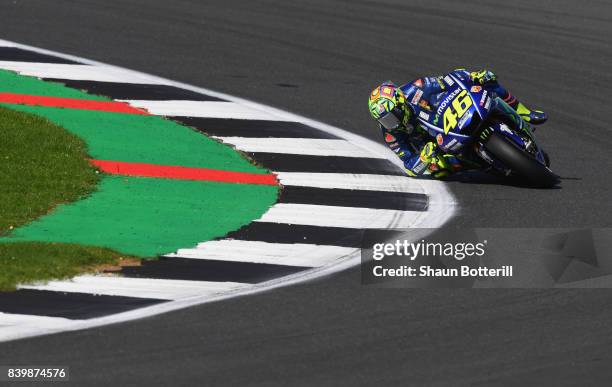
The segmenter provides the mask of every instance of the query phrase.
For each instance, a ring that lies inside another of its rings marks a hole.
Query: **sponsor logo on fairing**
[[[470,114],[464,114],[464,115],[460,120],[458,123],[458,127],[461,128],[462,128],[465,123],[471,116]]]
[[[455,83],[450,76],[448,76],[448,75],[444,77],[444,81],[446,82],[448,86],[453,86]]]
[[[484,109],[488,110],[490,106],[491,102],[491,98],[488,98],[486,102],[485,101]]]
[[[423,91],[421,90],[417,90],[414,95],[411,101],[411,103],[417,105],[420,100],[423,94]]]
[[[462,91],[462,89],[458,88],[457,88],[445,98],[444,99],[440,104],[437,110],[437,114],[441,114],[447,106],[454,98],[454,97]]]
[[[415,81],[414,80],[413,85],[414,85],[420,88],[423,87],[423,80],[421,79],[419,79]]]
[[[419,113],[419,117],[427,121],[428,119],[429,121],[430,116],[429,114],[423,111],[420,111]]]
[[[471,87],[471,92],[473,93],[477,93],[481,91],[483,87],[476,85]]]
[[[442,146],[444,141],[444,139],[442,135],[440,134],[439,133],[436,137],[437,144],[440,146]]]
[[[482,95],[479,103],[480,106],[483,106],[487,97],[488,93],[486,90],[485,90]]]
[[[452,139],[445,147],[447,149],[451,150],[455,150],[459,148],[460,148],[461,144],[456,139]]]
[[[419,163],[412,168],[411,168],[414,173],[419,174],[421,173],[427,168],[428,164],[427,162],[423,163]]]
[[[402,93],[405,95],[409,95],[416,90],[418,89],[416,87],[412,85],[413,86],[411,86],[406,90],[402,90]]]

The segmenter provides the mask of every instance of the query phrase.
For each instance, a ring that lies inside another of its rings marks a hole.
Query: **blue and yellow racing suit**
[[[446,96],[447,82],[453,82],[445,75],[440,76],[419,78],[400,87],[406,98],[406,103],[412,112],[410,122],[413,127],[408,130],[404,128],[389,131],[380,126],[386,145],[397,154],[404,164],[407,173],[412,176],[421,175],[427,171],[435,177],[444,177],[461,168],[460,161],[453,156],[445,154],[439,150],[435,139],[430,136],[426,129],[420,126],[416,117],[415,113],[426,114],[435,112],[439,104]],[[487,90],[494,93],[514,108],[519,104],[517,99],[498,83],[494,74],[490,71],[470,72],[464,69],[451,71],[452,75],[463,81],[477,81]]]

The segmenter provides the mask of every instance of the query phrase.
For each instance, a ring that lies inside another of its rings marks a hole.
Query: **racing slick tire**
[[[485,146],[486,150],[511,169],[514,174],[523,179],[531,186],[541,188],[550,188],[559,183],[559,178],[551,170],[524,151],[499,134],[493,133],[487,140]]]

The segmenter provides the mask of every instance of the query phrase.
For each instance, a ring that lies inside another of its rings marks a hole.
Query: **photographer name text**
[[[413,267],[404,265],[396,268],[385,268],[382,266],[378,265],[373,267],[372,274],[376,277],[512,277],[513,273],[513,269],[512,265],[506,265],[496,268],[492,268],[484,266],[478,267],[472,267],[465,265],[455,268],[437,268],[430,266],[426,266]]]

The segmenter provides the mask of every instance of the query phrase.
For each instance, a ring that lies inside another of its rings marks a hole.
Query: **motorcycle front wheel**
[[[549,188],[553,187],[559,183],[559,178],[552,171],[529,154],[502,136],[497,133],[492,133],[484,145],[487,151],[512,170],[513,173],[526,181],[531,186],[541,188]]]

